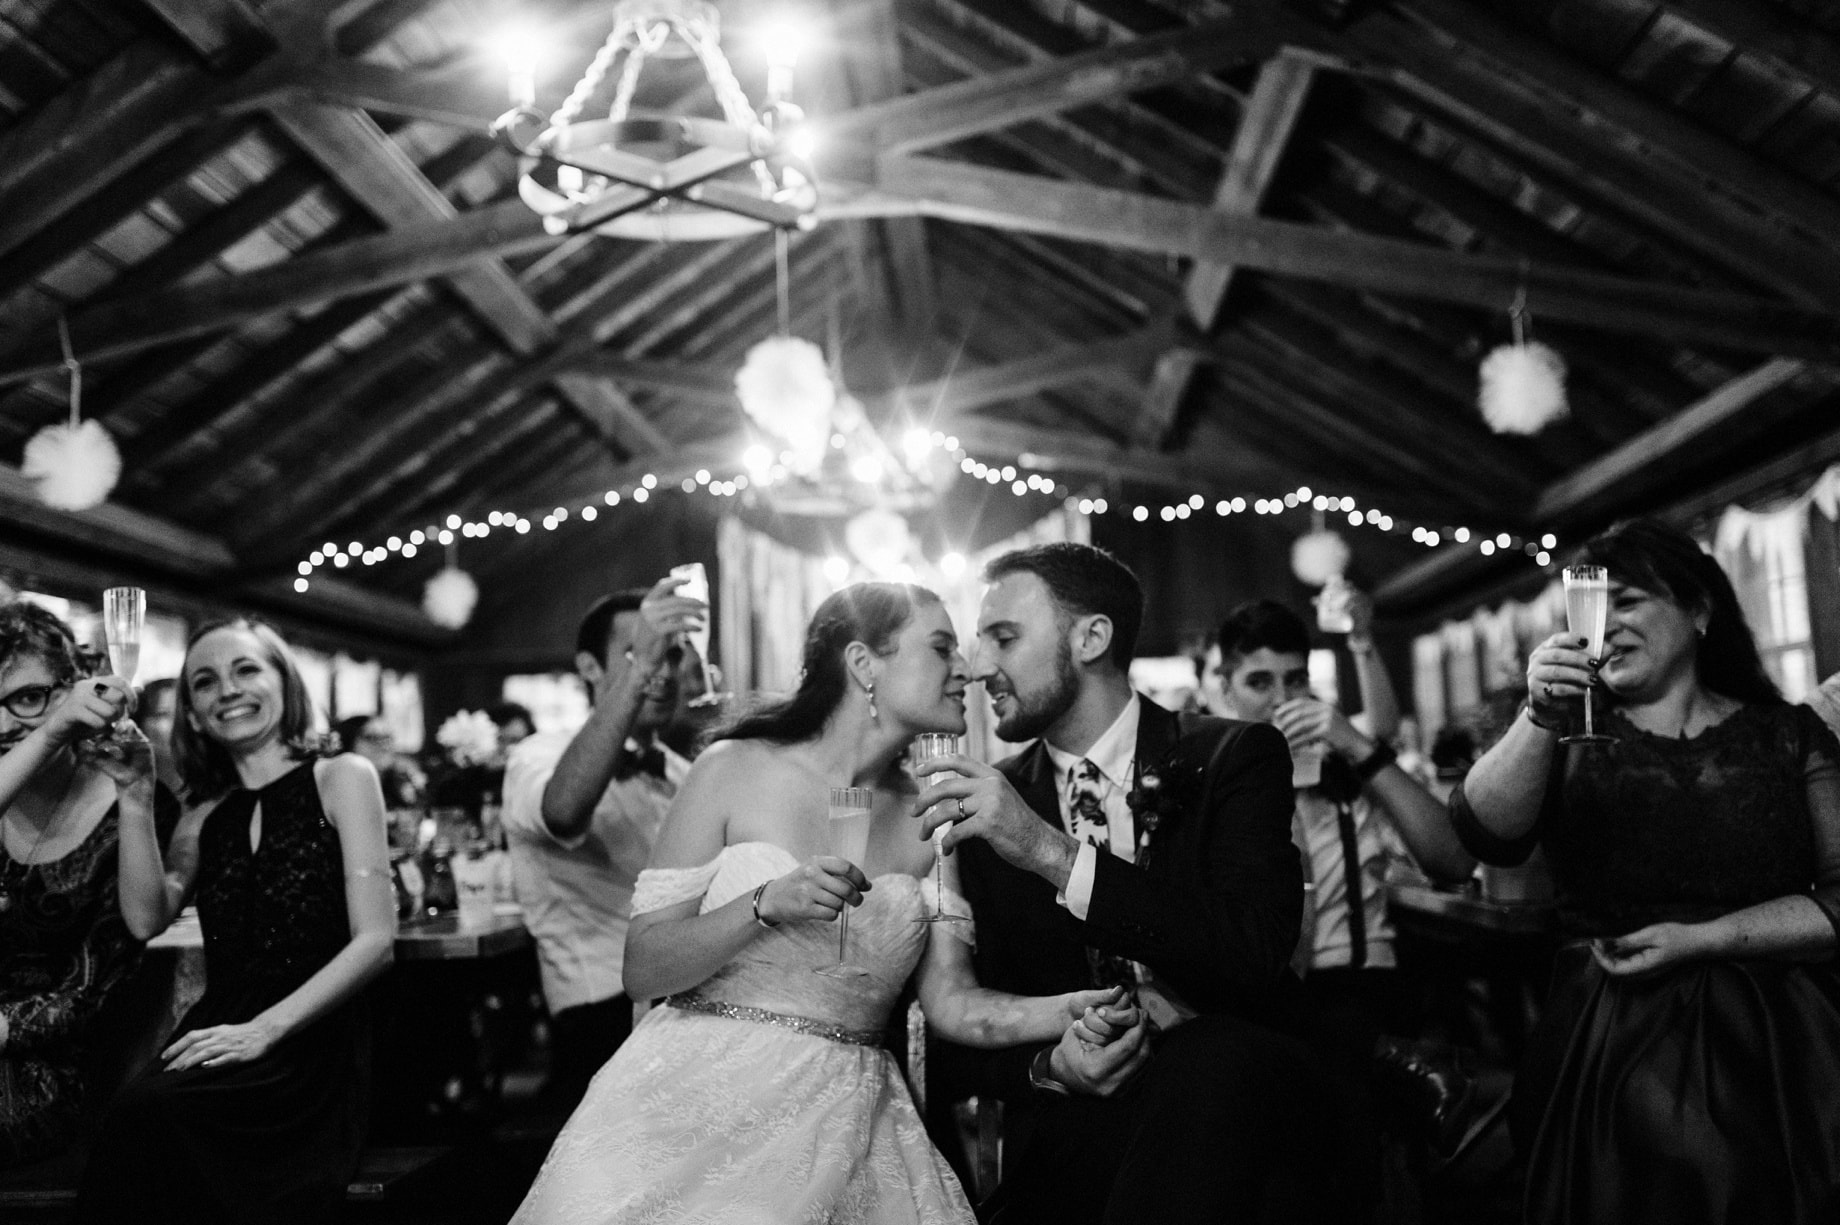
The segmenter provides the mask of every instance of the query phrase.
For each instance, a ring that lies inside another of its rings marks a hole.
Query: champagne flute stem
[[[838,966],[846,964],[846,952],[849,906],[846,900],[840,916],[838,960]]]
[[[1594,736],[1592,703],[1591,698],[1591,689],[1588,685],[1584,693],[1584,711],[1585,733],[1587,737]]]

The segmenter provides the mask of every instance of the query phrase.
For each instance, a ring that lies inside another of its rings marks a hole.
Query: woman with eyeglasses
[[[365,990],[392,963],[395,919],[382,797],[374,768],[355,754],[322,758],[312,737],[308,690],[282,638],[263,623],[240,619],[203,626],[191,637],[181,671],[174,738],[189,808],[162,857],[150,841],[123,842],[122,909],[132,929],[148,934],[164,929],[185,901],[195,899],[205,939],[206,990],[160,1055],[162,1062],[124,1089],[106,1114],[75,1205],[74,1222],[309,1224],[336,1219],[361,1146],[368,1114],[370,1029]]]
[[[106,1000],[136,964],[141,946],[125,925],[118,907],[118,846],[122,825],[169,832],[178,818],[177,802],[155,782],[152,749],[132,723],[118,722],[129,708],[129,687],[118,677],[86,677],[73,634],[58,617],[38,605],[17,601],[0,607],[0,822],[0,1168],[38,1159],[65,1147],[81,1124],[100,1052],[86,1049]]]

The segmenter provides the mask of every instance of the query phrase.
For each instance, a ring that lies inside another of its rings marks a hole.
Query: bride
[[[1110,990],[1028,999],[978,988],[970,967],[968,923],[918,923],[934,900],[931,846],[916,835],[912,784],[898,768],[904,748],[921,731],[962,733],[968,670],[939,597],[918,586],[867,582],[840,591],[821,604],[806,634],[801,685],[792,697],[740,719],[699,758],[672,806],[649,868],[637,881],[624,974],[633,999],[663,998],[598,1075],[552,1149],[513,1224],[644,1221],[970,1223],[972,1212],[955,1177],[929,1141],[892,1056],[880,1046],[891,1008],[912,972],[929,1025],[955,1042],[986,1047],[1055,1040],[1074,1022],[1099,1038],[1137,1019]],[[875,789],[866,862],[853,864],[825,853],[828,790],[842,785]],[[848,927],[849,960],[870,970],[868,977],[830,977],[816,972],[838,960],[837,919],[845,905],[859,906]],[[948,863],[947,910],[967,913],[952,891]]]

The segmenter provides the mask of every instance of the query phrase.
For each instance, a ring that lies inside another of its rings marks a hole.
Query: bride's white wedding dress
[[[944,927],[959,936],[970,924],[923,924],[915,921],[933,901],[932,882],[897,874],[878,877],[849,922],[849,960],[870,970],[868,977],[836,978],[814,972],[838,959],[835,923],[789,923],[762,935],[694,992],[651,1010],[596,1078],[556,1142],[512,1225],[636,1225],[641,1222],[859,1225],[968,1225],[974,1218],[957,1179],[929,1140],[894,1058],[878,1045],[897,997],[922,954],[929,933]],[[633,905],[639,914],[699,897],[706,913],[799,866],[794,855],[772,843],[733,844],[701,868],[645,872],[639,879]],[[948,893],[948,908],[962,912],[963,903]]]

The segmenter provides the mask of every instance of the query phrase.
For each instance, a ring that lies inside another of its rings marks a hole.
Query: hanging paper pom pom
[[[900,514],[885,508],[872,508],[859,513],[845,525],[845,541],[850,551],[877,577],[890,577],[906,559],[910,548],[910,535],[906,521]]]
[[[449,565],[431,578],[424,588],[423,609],[436,624],[449,629],[460,629],[469,621],[479,596],[477,584],[468,573]]]
[[[1322,586],[1346,572],[1350,559],[1350,550],[1346,542],[1338,533],[1328,530],[1317,530],[1298,538],[1293,544],[1291,558],[1292,570],[1302,582],[1312,586]]]
[[[1498,347],[1485,358],[1480,369],[1479,406],[1489,426],[1498,434],[1534,434],[1569,413],[1564,386],[1566,366],[1562,357],[1550,347],[1535,341]]]
[[[64,510],[84,510],[101,504],[116,485],[121,471],[121,457],[112,439],[100,424],[92,419],[75,425],[59,424],[46,427],[33,436],[25,447],[22,468],[24,475],[38,483],[39,497],[49,506]]]
[[[836,391],[822,353],[816,345],[800,338],[775,336],[753,345],[734,381],[742,407],[761,428],[783,442],[793,454],[796,468],[811,472],[822,462],[831,429],[830,415],[836,399]]]

